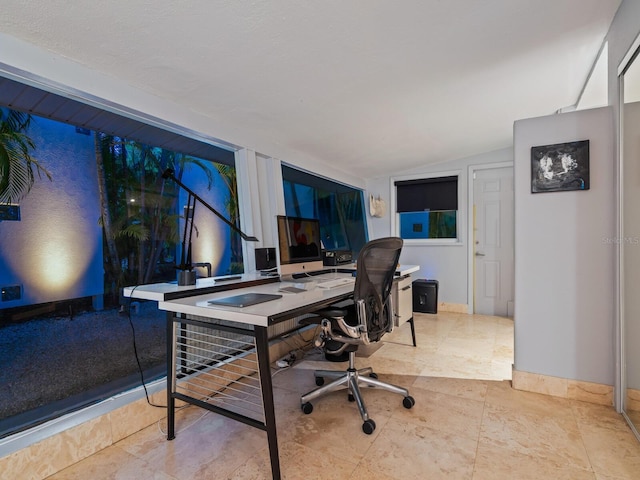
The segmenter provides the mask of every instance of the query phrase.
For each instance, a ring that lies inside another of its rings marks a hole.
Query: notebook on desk
[[[282,295],[276,294],[254,293],[248,293],[210,300],[209,299],[208,304],[215,305],[228,306],[241,308],[282,298]]]

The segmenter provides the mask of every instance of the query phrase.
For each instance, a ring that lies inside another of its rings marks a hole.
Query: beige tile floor
[[[346,479],[355,480],[462,479],[479,480],[522,479],[619,480],[640,478],[640,444],[613,408],[513,390],[509,382],[513,357],[513,321],[504,318],[441,313],[437,315],[415,314],[418,348],[411,347],[409,325],[404,325],[385,337],[383,346],[358,359],[359,366],[372,364],[380,379],[408,387],[417,404],[410,410],[403,408],[400,396],[371,388],[364,391],[369,413],[378,426],[372,435],[364,435],[356,406],[338,392],[315,402],[314,413],[304,416],[299,407],[299,395],[316,387],[310,369],[328,365],[317,352],[311,352],[293,367],[274,374],[276,412],[283,479]],[[50,480],[95,479],[178,480],[223,479],[269,479],[270,475],[266,433],[190,406],[178,412],[177,438],[169,443],[163,436],[164,422],[151,426],[52,476]]]

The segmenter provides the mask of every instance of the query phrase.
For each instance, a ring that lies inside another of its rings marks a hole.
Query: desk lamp
[[[193,267],[191,255],[192,239],[194,225],[193,220],[197,201],[217,216],[233,230],[237,232],[246,241],[258,242],[259,240],[255,237],[246,235],[234,224],[227,219],[220,213],[179,180],[175,177],[175,173],[173,169],[169,168],[164,171],[162,175],[162,179],[169,179],[176,183],[179,187],[185,190],[188,194],[187,204],[185,212],[185,223],[182,243],[181,258],[180,264],[176,266],[178,273],[178,286],[192,285],[196,285],[196,275]]]

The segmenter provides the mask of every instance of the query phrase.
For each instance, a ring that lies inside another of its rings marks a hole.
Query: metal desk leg
[[[176,345],[176,331],[177,325],[174,321],[174,316],[172,312],[167,312],[167,382],[166,386],[167,402],[167,440],[173,440],[175,437],[175,400],[173,396],[173,392],[175,387],[176,375],[176,365],[175,361]]]
[[[410,317],[412,318],[407,321],[410,322],[411,331],[413,343],[414,348],[415,347],[417,346],[416,339],[415,328],[414,321],[414,317]]]
[[[277,440],[277,433],[275,419],[275,414],[271,373],[269,355],[267,328],[265,327],[255,326],[255,337],[261,387],[263,402],[265,426],[268,440],[273,480],[280,480],[281,476]]]

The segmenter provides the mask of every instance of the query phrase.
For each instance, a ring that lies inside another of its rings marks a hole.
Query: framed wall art
[[[590,189],[589,164],[589,140],[578,141],[559,144],[531,147],[531,192],[536,193],[562,191],[585,190]]]

